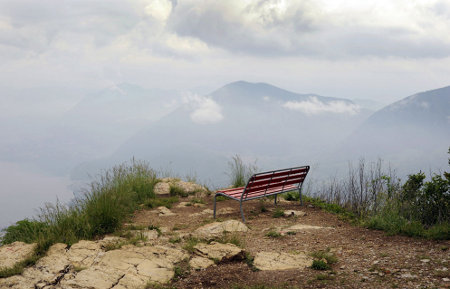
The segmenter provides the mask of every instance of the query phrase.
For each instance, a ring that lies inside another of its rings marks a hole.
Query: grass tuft
[[[47,204],[41,209],[37,219],[33,220],[26,219],[4,229],[4,234],[1,240],[2,245],[18,241],[38,244],[38,248],[33,257],[15,266],[15,268],[1,271],[2,276],[21,273],[25,267],[35,263],[39,258],[43,256],[51,245],[55,243],[64,243],[70,246],[82,239],[94,239],[120,229],[122,225],[132,214],[142,204],[149,198],[154,198],[153,188],[156,181],[156,173],[144,162],[133,160],[129,163],[125,163],[104,172],[104,174],[90,184],[89,188],[84,191],[84,196],[73,201],[71,205],[63,205],[57,200],[55,204]]]
[[[269,231],[266,235],[267,237],[276,238],[283,236],[278,232],[274,231]]]
[[[273,218],[279,218],[284,216],[284,210],[280,208],[276,208],[276,209],[273,214],[272,213]]]
[[[149,199],[145,202],[145,206],[150,208],[154,208],[158,207],[163,206],[169,209],[173,207],[172,206],[173,204],[178,202],[179,201],[178,197],[174,196],[176,197],[163,198],[159,198]]]
[[[193,237],[191,237],[186,240],[184,246],[183,244],[183,249],[187,251],[192,254],[195,250],[194,248],[199,242],[200,244],[200,239]]]

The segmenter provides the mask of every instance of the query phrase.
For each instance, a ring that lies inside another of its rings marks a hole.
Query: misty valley
[[[4,227],[18,220],[35,215],[38,208],[57,199],[65,203],[75,196],[81,196],[81,189],[108,168],[133,159],[145,161],[162,176],[174,176],[194,178],[213,189],[227,186],[229,181],[229,161],[237,155],[246,163],[255,165],[260,171],[303,165],[311,165],[309,176],[310,188],[347,174],[350,163],[357,164],[363,157],[368,165],[382,159],[383,167],[395,169],[397,175],[403,179],[419,171],[439,173],[448,169],[448,150],[450,143],[450,86],[415,94],[383,107],[379,103],[317,95],[313,93],[295,93],[268,84],[237,81],[226,85],[210,93],[202,94],[185,91],[150,89],[126,83],[113,86],[98,92],[82,92],[85,96],[62,114],[49,116],[44,119],[39,115],[26,118],[12,117],[1,121],[3,136],[0,143],[0,169],[2,182],[8,188],[0,205],[0,227]]]

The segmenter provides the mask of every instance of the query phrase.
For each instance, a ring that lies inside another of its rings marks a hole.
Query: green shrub
[[[327,261],[321,260],[313,260],[313,262],[311,266],[312,269],[317,270],[327,270],[331,269],[330,265],[325,262]]]
[[[428,238],[436,240],[449,240],[450,238],[450,223],[440,223],[442,224],[437,224],[429,228],[425,233]]]
[[[328,265],[331,265],[337,263],[338,261],[337,257],[332,253],[331,253],[329,248],[325,249],[327,250],[322,250],[316,251],[312,253],[311,254],[312,257],[318,260],[325,260]]]
[[[292,192],[288,192],[284,194],[283,195],[284,199],[288,201],[299,201],[300,197],[299,193],[296,191],[290,191]]]
[[[7,244],[17,241],[21,241],[27,243],[31,243],[35,241],[35,236],[38,236],[42,234],[46,231],[48,227],[46,223],[33,220],[24,219],[24,220],[19,221],[14,225],[9,226],[4,230],[5,234],[2,240],[2,243]]]
[[[277,218],[285,216],[284,215],[284,210],[280,208],[277,208],[272,215],[273,218]]]

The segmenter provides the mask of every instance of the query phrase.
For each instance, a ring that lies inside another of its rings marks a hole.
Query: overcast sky
[[[450,0],[302,0],[294,1],[272,0],[151,0],[121,1],[1,0],[0,6],[0,101],[11,97],[10,91],[24,88],[43,87],[63,87],[71,89],[99,89],[123,82],[135,83],[144,87],[184,89],[202,88],[205,92],[236,80],[270,83],[295,92],[306,93],[312,92],[324,95],[348,98],[369,98],[388,103],[417,92],[450,85]],[[31,95],[20,101],[35,100]]]

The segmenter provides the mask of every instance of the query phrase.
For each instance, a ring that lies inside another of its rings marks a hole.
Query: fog
[[[67,2],[53,1],[6,1],[0,2],[0,199],[1,227],[23,218],[35,216],[34,209],[56,200],[68,201],[73,195],[73,188],[89,181],[104,169],[134,157],[147,161],[155,170],[181,175],[194,175],[214,188],[227,184],[227,161],[237,154],[249,162],[256,162],[260,169],[271,169],[308,164],[312,166],[311,179],[317,180],[345,172],[347,163],[365,157],[369,162],[381,158],[398,170],[401,176],[420,171],[448,171],[449,121],[449,100],[450,50],[450,5],[447,0],[417,1],[327,1],[239,1],[163,0]],[[437,92],[401,101],[415,94],[440,88]]]
[[[194,177],[214,189],[228,185],[228,162],[237,154],[246,162],[255,164],[260,171],[302,165],[311,165],[310,180],[317,185],[330,178],[346,175],[349,162],[356,162],[363,158],[369,163],[382,159],[385,166],[395,169],[400,178],[419,171],[439,172],[447,169],[447,150],[450,143],[449,128],[450,86],[410,96],[377,111],[347,99],[311,94],[299,94],[269,84],[238,81],[226,85],[204,95],[193,92],[150,89],[124,83],[89,93],[62,114],[47,115],[44,121],[34,115],[27,119],[9,116],[8,120],[12,120],[3,132],[1,156],[2,202],[2,227],[23,218],[36,216],[37,210],[47,202],[68,201],[75,196],[80,197],[80,190],[110,167],[135,158],[145,161],[162,176]]]
[[[67,177],[59,177],[46,174],[41,170],[16,163],[6,162],[0,162],[1,185],[2,183],[0,210],[0,227],[2,228],[12,224],[19,220],[35,216],[39,213],[38,209],[43,206],[47,202],[54,203],[58,200],[65,204],[73,198],[73,194],[70,188],[71,180]]]

